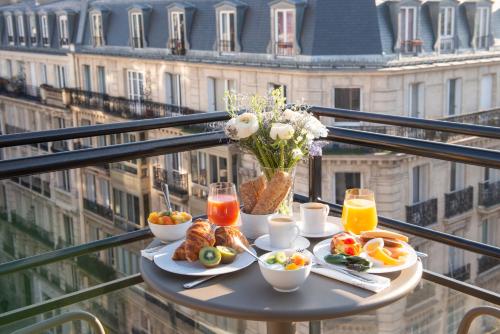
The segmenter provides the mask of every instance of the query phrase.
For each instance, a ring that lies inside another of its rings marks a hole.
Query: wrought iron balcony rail
[[[99,47],[104,45],[104,38],[101,36],[93,36],[92,39],[94,48],[95,47]]]
[[[169,185],[169,190],[171,193],[180,197],[184,197],[188,195],[188,174],[180,172],[175,170],[171,171],[168,171],[162,168],[157,167],[153,167],[154,181],[153,186],[158,190],[162,191],[162,183],[165,183]]]
[[[42,43],[44,47],[46,47],[50,46],[50,42],[48,37],[42,37]]]
[[[69,39],[67,38],[60,38],[60,45],[63,46],[68,46],[69,44]]]
[[[457,215],[462,214],[473,209],[473,196],[474,190],[472,186],[469,187],[459,190],[445,194],[445,218],[450,218]]]
[[[459,267],[452,270],[448,273],[445,275],[454,278],[460,281],[465,281],[469,279],[470,279],[471,268],[470,263],[467,264]]]
[[[9,44],[13,44],[14,42],[14,36],[10,35],[9,34],[8,39]]]
[[[414,39],[412,40],[405,40],[401,41],[401,49],[400,49],[402,53],[410,53],[417,54],[422,52],[423,41],[419,39]]]
[[[36,45],[38,42],[37,37],[33,36],[32,37],[31,35],[30,40],[31,45]]]
[[[437,223],[438,202],[436,198],[406,206],[406,221],[413,224],[424,227]]]
[[[23,36],[18,36],[18,43],[20,44],[24,44],[25,42],[25,37]]]
[[[90,166],[99,163],[107,163],[217,146],[227,144],[228,140],[221,131],[201,134],[132,143],[10,160],[0,161],[0,179],[78,167]],[[392,136],[335,127],[331,127],[327,140],[372,147],[435,158],[466,163],[493,168],[500,168],[500,153],[496,151]],[[215,113],[206,115],[194,115],[127,122],[129,124],[109,124],[71,129],[54,130],[31,133],[24,133],[0,136],[0,147],[23,145],[48,141],[73,139],[87,136],[104,135],[132,131],[143,131],[156,128],[212,122],[227,119],[227,115]],[[492,138],[500,138],[499,130],[492,127],[437,121],[421,120],[402,117],[315,107],[311,110],[321,116],[341,117],[393,125],[433,129]],[[27,258],[0,264],[0,274],[6,274],[121,245],[152,237],[149,228],[84,244],[37,255]],[[142,278],[138,274],[115,280],[68,295],[53,299],[0,315],[0,325],[32,316],[141,282]],[[500,248],[409,223],[379,216],[379,224],[430,240],[500,259]],[[445,276],[425,270],[423,278],[490,302],[500,305],[500,298],[497,294]],[[315,157],[310,160],[309,197],[295,196],[299,201],[320,200],[321,194],[321,157]],[[327,203],[335,214],[340,214],[342,206],[331,203]],[[451,274],[466,276],[470,269],[470,263],[463,273],[456,271]]]
[[[168,47],[173,55],[185,55],[186,51],[185,46],[184,39],[178,39],[172,38],[174,39],[169,39],[168,43]]]
[[[500,180],[492,182],[491,181],[483,182],[478,183],[478,205],[480,206],[489,207],[500,204]]]
[[[290,57],[294,55],[294,46],[292,42],[281,42],[279,41],[275,43],[275,54],[278,56],[283,56]]]
[[[234,40],[219,40],[219,51],[222,52],[234,52],[235,50],[235,44]]]
[[[104,218],[109,220],[113,220],[113,213],[112,209],[108,206],[103,205],[96,202],[96,201],[85,198],[83,198],[83,203],[84,209],[85,209],[94,213]]]
[[[478,258],[478,274],[480,274],[500,265],[500,259],[498,259],[486,256],[481,256],[483,257]]]

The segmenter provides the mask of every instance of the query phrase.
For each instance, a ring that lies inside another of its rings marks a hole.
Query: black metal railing
[[[470,279],[471,267],[470,263],[464,265],[457,268],[452,269],[451,271],[446,274],[446,276],[451,277],[457,280],[461,281],[465,281]]]
[[[36,45],[38,41],[37,38],[38,37],[32,36],[31,35],[30,40],[31,45]]]
[[[454,39],[453,37],[449,38],[441,38],[440,41],[440,52],[442,53],[446,53],[453,52],[455,48],[455,44]]]
[[[500,204],[500,179],[499,181],[489,182],[491,181],[483,182],[478,183],[478,206],[489,207]]]
[[[459,190],[445,194],[445,218],[450,218],[457,215],[462,214],[473,209],[473,187],[469,185],[469,187]]]
[[[67,38],[60,38],[60,46],[68,46],[69,44],[69,39]]]
[[[20,44],[24,44],[25,42],[25,37],[23,36],[18,36],[18,43]]]
[[[219,40],[219,51],[222,52],[234,52],[235,50],[235,44],[234,40]]]
[[[42,43],[44,47],[46,47],[50,46],[50,42],[48,37],[42,37]]]
[[[104,38],[101,36],[93,36],[92,39],[94,48],[95,47],[99,47],[104,45]]]
[[[294,55],[294,46],[293,42],[279,42],[279,41],[275,43],[275,55],[280,56],[286,56],[290,57]]]
[[[401,53],[408,53],[417,54],[422,52],[423,41],[419,39],[415,39],[413,40],[405,40],[401,41],[401,47],[400,49]]]
[[[180,197],[184,197],[188,195],[188,188],[189,190],[188,181],[188,176],[187,172],[182,172],[174,170],[172,171],[168,171],[158,167],[153,167],[154,180],[153,185],[155,189],[162,191],[162,183],[168,184],[169,190],[171,193]]]
[[[100,204],[92,200],[85,198],[83,198],[83,208],[94,213],[102,217],[111,221],[113,220],[113,212],[111,208],[111,207]]]
[[[486,256],[481,256],[478,260],[478,269],[477,273],[480,274],[500,265],[500,259],[498,259]]]
[[[435,198],[406,206],[406,221],[409,223],[424,227],[437,223],[438,200]]]
[[[10,44],[14,44],[14,36],[10,35],[9,35],[7,39],[8,39],[8,43]]]
[[[168,47],[173,55],[185,55],[186,52],[184,39],[169,39],[168,46]]]

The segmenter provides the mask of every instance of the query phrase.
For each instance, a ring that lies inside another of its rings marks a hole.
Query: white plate
[[[399,271],[410,267],[415,264],[417,260],[417,256],[414,249],[408,244],[404,243],[405,244],[405,248],[408,252],[406,261],[402,264],[397,266],[381,266],[374,263],[373,267],[366,271],[368,273],[378,274],[381,273],[386,273]],[[317,244],[316,245],[313,250],[314,255],[321,264],[328,266],[332,266],[332,264],[328,264],[324,259],[325,256],[331,254],[330,247],[331,239],[326,239]],[[359,255],[362,257],[367,257],[366,253],[364,251]]]
[[[172,256],[176,249],[185,240],[180,240],[170,244],[162,249],[163,252],[154,256],[154,263],[160,268],[166,271],[177,274],[193,276],[201,276],[218,275],[232,272],[240,270],[252,264],[255,260],[252,256],[245,252],[238,254],[234,262],[227,264],[221,264],[213,268],[206,268],[198,261],[194,262],[184,261],[176,261],[172,260]],[[255,250],[250,247],[251,251],[256,254]]]
[[[297,221],[297,224],[301,230],[300,235],[304,237],[311,238],[322,238],[326,237],[331,236],[344,230],[339,217],[338,221],[332,222],[326,222],[325,225],[325,231],[321,233],[312,233],[304,232],[303,230],[302,221]]]
[[[255,240],[255,246],[256,246],[261,249],[267,251],[275,251],[282,250],[282,248],[276,248],[271,246],[270,242],[270,238],[269,234],[265,234]],[[310,243],[306,238],[300,236],[299,235],[293,244],[289,249],[305,249],[309,247]]]

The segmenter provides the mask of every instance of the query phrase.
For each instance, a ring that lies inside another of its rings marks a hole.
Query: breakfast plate
[[[243,269],[252,264],[256,260],[252,256],[245,252],[238,254],[234,262],[227,264],[221,264],[213,268],[206,268],[198,261],[194,262],[182,261],[174,261],[171,257],[184,240],[179,240],[164,247],[161,254],[155,255],[153,261],[158,267],[168,272],[176,274],[192,276],[204,276],[225,274]],[[255,256],[257,254],[251,246],[250,249]]]
[[[390,265],[385,265],[375,262],[373,263],[373,267],[365,271],[368,273],[377,274],[394,272],[402,270],[410,267],[414,265],[417,260],[417,256],[415,250],[411,246],[404,242],[404,247],[408,254],[406,258],[405,262],[400,265],[388,266]],[[329,266],[337,266],[328,263],[324,260],[325,256],[332,254],[330,246],[331,242],[331,238],[330,238],[317,243],[313,250],[313,253],[317,259],[322,265]],[[363,251],[360,255],[361,257],[368,258],[367,254]],[[339,267],[346,268],[341,266]]]
[[[329,222],[325,223],[325,230],[321,233],[315,233],[305,232],[303,229],[303,222],[299,220],[299,221],[296,222],[300,229],[300,236],[302,236],[308,238],[322,238],[326,237],[331,236],[339,232],[343,231],[343,227],[341,223],[340,218],[334,217],[330,217],[333,219],[329,219]]]
[[[283,248],[280,248],[272,247],[270,243],[270,236],[269,234],[265,234],[255,240],[255,246],[256,246],[261,249],[267,251],[274,251],[283,250]],[[310,243],[306,238],[299,236],[298,236],[294,242],[289,248],[290,249],[305,249],[309,247]]]

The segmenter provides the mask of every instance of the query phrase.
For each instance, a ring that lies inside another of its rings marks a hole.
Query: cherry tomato
[[[350,256],[354,255],[354,249],[351,247],[347,247],[346,246],[345,251],[347,255],[352,255]]]
[[[350,245],[355,243],[355,240],[352,238],[346,238],[345,240],[344,238],[344,243]]]

